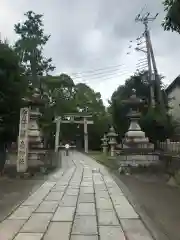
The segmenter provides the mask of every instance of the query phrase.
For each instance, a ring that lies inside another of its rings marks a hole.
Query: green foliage
[[[42,85],[44,93],[45,105],[41,111],[43,115],[40,123],[48,142],[53,142],[52,139],[54,138],[55,130],[55,124],[53,124],[53,120],[54,116],[62,116],[66,113],[70,113],[85,112],[92,113],[94,122],[94,124],[88,126],[89,142],[90,148],[95,149],[99,149],[101,142],[101,137],[103,136],[104,132],[108,130],[108,123],[109,117],[103,104],[100,93],[96,93],[95,91],[85,84],[81,83],[75,85],[73,81],[69,76],[65,74],[61,74],[60,76],[49,76],[42,78]],[[83,126],[79,126],[79,127],[75,124],[63,124],[61,127],[61,139],[65,141],[76,140],[78,134],[83,143]]]
[[[38,76],[47,75],[49,71],[50,71],[54,70],[54,66],[52,64],[52,59],[50,58],[45,58],[43,55],[43,50],[45,45],[49,39],[51,35],[45,35],[44,32],[44,26],[42,20],[43,15],[39,14],[35,14],[33,11],[29,11],[23,15],[27,18],[23,23],[19,23],[15,25],[15,30],[16,34],[20,36],[16,43],[15,44],[15,49],[20,58],[20,60],[22,65],[25,69],[26,75],[29,76],[30,80],[33,84],[34,86],[39,87],[39,81]]]
[[[103,103],[100,93],[96,92],[84,83],[75,84],[68,74],[62,74],[59,76],[52,76],[47,74],[54,69],[51,58],[48,59],[44,57],[43,53],[44,47],[51,36],[44,33],[44,27],[42,19],[43,15],[34,13],[33,11],[29,11],[24,14],[26,18],[24,22],[22,23],[15,24],[14,30],[19,37],[15,44],[13,49],[9,48],[8,43],[0,43],[0,77],[1,81],[0,90],[0,115],[2,119],[0,123],[0,135],[2,141],[9,141],[16,140],[18,133],[19,115],[23,97],[31,97],[36,87],[41,89],[41,97],[44,101],[44,105],[40,109],[42,116],[39,122],[41,128],[44,134],[45,143],[53,145],[54,141],[55,125],[53,121],[56,116],[62,116],[66,113],[88,112],[92,114],[94,122],[94,124],[88,127],[90,148],[95,149],[99,149],[101,142],[101,138],[108,129],[108,124],[112,120]],[[82,142],[84,137],[83,132],[83,125],[78,128],[76,124],[64,124],[61,127],[61,138],[68,140],[76,140],[76,135],[80,135]],[[4,135],[8,139],[2,139]]]
[[[0,82],[1,80],[0,89],[0,115],[1,119],[0,126],[0,140],[6,142],[16,140],[18,132],[19,111],[21,106],[21,100],[23,95],[26,91],[27,86],[21,71],[22,70],[19,66],[19,60],[16,54],[12,48],[5,43],[0,42]]]
[[[142,116],[140,120],[140,124],[144,132],[145,132],[152,142],[156,142],[157,140],[162,141],[163,141],[171,136],[172,136],[174,129],[172,122],[172,118],[167,115],[165,116],[161,114],[160,110],[157,107],[153,109],[151,108],[149,108],[146,114]]]
[[[99,149],[99,148],[101,144],[101,139],[104,133],[104,132],[108,131],[108,125],[110,121],[110,118],[106,111],[105,107],[101,98],[101,94],[98,92],[96,92],[84,83],[81,83],[76,85],[75,90],[75,95],[74,99],[76,102],[76,106],[83,111],[86,112],[86,111],[92,114],[92,118],[94,122],[94,124],[88,126],[89,138],[89,144],[92,150],[93,149]]]
[[[136,89],[136,92],[137,96],[143,99],[148,103],[150,102],[150,93],[147,81],[146,80],[143,76],[143,74],[139,74],[141,75],[135,75],[133,76],[129,79],[127,79],[124,85],[120,85],[114,93],[112,94],[110,108],[109,110],[112,115],[113,120],[115,127],[120,136],[123,137],[128,128],[129,124],[129,120],[127,116],[127,115],[129,111],[129,107],[125,104],[124,105],[123,100],[127,100],[132,94],[132,88]],[[142,109],[143,111],[146,109]]]
[[[117,90],[113,94],[111,98],[111,102],[109,110],[112,115],[113,121],[118,133],[119,133],[122,138],[127,131],[129,124],[129,120],[127,116],[130,109],[128,105],[124,104],[123,100],[127,100],[132,94],[132,88],[136,89],[136,96],[144,100],[145,104],[139,108],[142,115],[140,122],[142,128],[146,133],[149,138],[153,141],[159,140],[163,140],[171,135],[173,131],[171,119],[164,114],[163,114],[158,105],[157,105],[155,109],[148,108],[150,101],[150,91],[148,83],[144,77],[144,73],[139,73],[141,74],[133,76],[126,81],[124,85],[119,86]],[[155,99],[157,99],[157,95],[155,90]],[[154,87],[156,87],[155,85],[154,83]]]
[[[163,24],[162,24],[165,30],[169,31],[170,30],[175,31],[179,33],[180,33],[180,0],[166,0],[162,3],[164,4],[164,9],[166,13],[166,15]]]

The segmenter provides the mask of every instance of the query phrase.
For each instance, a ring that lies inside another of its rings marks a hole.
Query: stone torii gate
[[[60,133],[61,123],[71,124],[73,123],[80,124],[84,124],[84,149],[85,153],[88,153],[88,124],[92,124],[95,123],[91,120],[87,120],[93,116],[91,114],[83,113],[68,113],[70,114],[66,114],[61,117],[60,116],[55,119],[56,125],[55,143],[55,152],[58,152],[59,144],[59,137]],[[77,120],[77,118],[82,118],[82,120]]]

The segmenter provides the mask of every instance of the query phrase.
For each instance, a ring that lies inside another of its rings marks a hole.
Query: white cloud
[[[143,25],[134,22],[135,17],[143,6],[147,3],[146,10],[150,11],[154,14],[161,12],[156,21],[150,24],[153,46],[159,72],[166,76],[165,83],[171,82],[179,73],[179,57],[180,47],[179,43],[180,37],[177,33],[165,32],[161,26],[161,22],[164,16],[162,0],[137,0],[133,1],[131,0],[93,0],[89,1],[81,0],[56,0],[50,1],[38,0],[18,0],[14,1],[10,0],[0,0],[0,28],[2,38],[7,37],[12,44],[15,41],[14,24],[24,19],[23,14],[29,10],[44,14],[45,33],[51,33],[51,38],[45,49],[45,54],[53,58],[56,68],[55,73],[59,74],[63,71],[68,73],[77,72],[81,72],[123,64],[125,64],[116,70],[107,70],[107,76],[103,75],[97,75],[82,78],[85,82],[89,83],[92,87],[101,92],[104,100],[110,97],[112,93],[118,86],[124,82],[126,78],[136,70],[136,64],[139,58],[142,58],[142,54],[135,52],[128,48],[130,39],[134,41],[143,32]],[[75,78],[75,82],[82,79]],[[125,54],[130,51],[130,55]]]

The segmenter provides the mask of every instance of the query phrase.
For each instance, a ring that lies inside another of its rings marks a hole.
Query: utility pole
[[[148,13],[145,17],[143,17],[139,14],[135,19],[136,22],[142,22],[144,24],[145,28],[145,32],[143,34],[144,38],[145,36],[146,50],[140,49],[141,48],[136,48],[136,50],[140,51],[144,51],[142,52],[146,53],[147,58],[148,70],[148,80],[150,88],[151,103],[151,107],[155,108],[155,97],[153,83],[153,75],[152,71],[151,54],[149,41],[150,37],[148,25],[149,20],[150,21],[152,21],[152,17],[150,20]]]
[[[154,94],[152,83],[155,77],[155,82],[157,87],[158,97],[158,103],[163,113],[165,113],[165,106],[162,94],[161,87],[160,76],[159,76],[157,68],[154,54],[151,40],[150,33],[148,26],[148,23],[153,21],[157,18],[158,14],[157,14],[153,17],[150,16],[150,13],[148,13],[144,16],[138,15],[137,16],[135,20],[137,22],[141,22],[144,24],[145,28],[144,36],[145,36],[147,52],[148,70],[149,79],[151,87],[151,93],[152,95],[152,90]],[[153,67],[154,74],[152,74],[152,65]]]

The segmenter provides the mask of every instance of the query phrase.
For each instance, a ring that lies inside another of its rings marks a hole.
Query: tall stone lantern
[[[144,101],[136,96],[136,90],[134,89],[132,89],[132,93],[133,92],[131,96],[128,100],[123,100],[123,103],[129,105],[130,107],[131,108],[129,113],[128,116],[130,119],[130,125],[128,130],[126,134],[125,135],[125,144],[127,144],[131,146],[131,147],[135,146],[138,147],[138,144],[145,144],[149,143],[149,139],[147,138],[146,138],[145,134],[141,129],[140,124],[139,126],[138,120],[139,120],[141,115],[139,111],[139,107],[144,104]]]
[[[144,101],[136,96],[136,92],[133,88],[133,92],[129,99],[123,101],[123,103],[128,105],[130,107],[130,111],[128,115],[130,119],[130,125],[128,130],[125,135],[125,140],[123,144],[123,150],[119,157],[119,166],[120,164],[119,172],[121,173],[125,171],[126,173],[130,167],[134,168],[140,166],[148,166],[151,164],[157,164],[159,161],[159,157],[154,152],[154,146],[151,142],[150,144],[148,137],[146,137],[145,132],[142,131],[138,121],[140,118],[141,114],[139,110],[140,106],[144,105]]]
[[[117,144],[116,140],[116,136],[117,138],[118,134],[116,134],[113,125],[109,130],[108,134],[107,135],[108,139],[109,137],[110,152],[110,156],[113,157],[115,156],[115,145]]]
[[[102,139],[101,138],[102,144],[101,144],[103,151],[104,152],[102,153],[107,154],[108,148],[108,139],[105,133]]]

